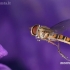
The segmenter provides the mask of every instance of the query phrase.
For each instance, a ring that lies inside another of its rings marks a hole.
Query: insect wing
[[[70,19],[69,19],[62,21],[58,23],[51,27],[52,30],[57,33],[62,33],[66,30],[70,28]]]

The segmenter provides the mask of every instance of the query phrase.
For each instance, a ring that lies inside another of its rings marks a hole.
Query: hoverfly
[[[53,26],[49,28],[50,27],[45,26],[35,25],[31,27],[31,34],[36,37],[39,41],[42,40],[48,41],[50,43],[56,46],[60,55],[67,60],[70,61],[68,58],[69,57],[67,57],[61,52],[59,46],[60,48],[59,43],[59,42],[63,42],[69,44],[70,44],[70,38],[65,36],[61,34],[64,30],[70,27],[70,19],[68,19],[63,21],[62,21],[57,24],[56,24]],[[53,42],[58,42],[58,44],[57,44]]]

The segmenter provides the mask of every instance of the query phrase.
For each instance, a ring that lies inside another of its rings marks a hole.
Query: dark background
[[[4,2],[10,1],[11,3],[11,5],[0,5],[0,44],[2,44],[4,48],[8,51],[8,55],[5,57],[1,59],[0,58],[0,62],[10,67],[11,69],[16,70],[70,70],[70,65],[60,65],[60,62],[66,62],[66,60],[60,56],[58,52],[57,53],[57,48],[53,45],[49,43],[45,42],[47,41],[42,41],[38,42],[30,33],[30,29],[29,28],[34,25],[37,24],[44,25],[50,27],[59,22],[70,18],[70,0],[0,0],[0,2],[6,1]],[[61,49],[64,54],[70,58],[70,45],[68,45],[64,43],[60,43]],[[70,32],[65,31],[64,35],[69,36],[70,38]]]

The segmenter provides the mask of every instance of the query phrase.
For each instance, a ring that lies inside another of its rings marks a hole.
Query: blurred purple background
[[[12,3],[9,5],[0,5],[0,44],[2,44],[4,48],[8,51],[8,55],[5,57],[1,59],[0,60],[1,63],[5,64],[11,68],[11,69],[16,70],[70,70],[70,65],[61,65],[60,62],[66,62],[66,60],[60,56],[58,52],[56,47],[49,43],[45,41],[41,41],[39,42],[30,34],[30,30],[29,28],[34,25],[37,24],[44,25],[50,27],[59,22],[67,19],[70,19],[70,0],[0,0],[0,2],[8,2],[8,1]],[[70,58],[70,45],[64,44],[65,43],[60,43],[61,49],[64,54]],[[70,32],[65,31],[64,35],[69,36],[70,38]]]

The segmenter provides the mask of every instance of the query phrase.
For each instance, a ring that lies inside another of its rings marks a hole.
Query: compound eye
[[[33,25],[35,26],[31,27],[31,33],[32,35],[36,35],[37,30],[39,26],[40,25]]]

